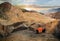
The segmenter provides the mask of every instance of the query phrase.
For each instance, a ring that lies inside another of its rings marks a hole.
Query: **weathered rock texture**
[[[37,12],[23,12],[21,9],[14,6],[7,2],[0,4],[0,25],[1,23],[0,28],[0,34],[4,34],[3,35],[10,32],[11,31],[18,28],[19,27],[15,27],[13,24],[21,22],[23,22],[23,24],[25,24],[28,28],[31,24],[35,23],[40,24],[46,28],[46,32],[51,33],[53,32],[58,22],[58,20],[48,17],[45,16]],[[14,36],[12,39],[14,38],[14,40],[15,40]],[[18,26],[21,25],[20,23]],[[16,37],[17,37],[17,36],[16,35]],[[18,37],[18,39],[19,39],[19,38]],[[9,40],[8,39],[8,41],[9,41]],[[12,40],[11,39],[11,41],[12,41]],[[17,39],[17,41],[18,41],[18,40]]]
[[[10,23],[11,24],[18,22],[22,19],[20,19],[22,13],[23,13],[21,10],[13,6],[9,3],[5,2],[5,3],[0,4],[0,14],[3,18],[3,19],[7,20],[5,25]]]
[[[28,27],[29,26],[34,23],[39,23],[43,25],[45,26],[43,27],[46,27],[47,32],[52,32],[56,26],[58,22],[57,20],[49,17],[47,17],[37,12],[23,12],[21,9],[14,6],[7,2],[0,4],[0,17],[1,15],[0,19],[1,17],[0,22],[2,25],[7,25],[5,26],[10,25],[11,25],[18,22],[22,22],[25,21],[25,23]],[[5,27],[4,27],[4,28],[8,29]],[[11,28],[11,27],[10,26],[10,28]]]
[[[54,18],[58,20],[59,22],[55,31],[54,35],[58,38],[60,39],[60,12],[54,12],[56,13],[51,13],[46,16],[51,16],[49,17]]]

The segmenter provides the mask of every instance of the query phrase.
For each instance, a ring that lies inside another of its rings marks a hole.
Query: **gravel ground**
[[[28,30],[24,30],[22,31],[18,31],[13,33],[9,36],[2,40],[3,41],[59,41],[55,38],[53,38],[55,37],[50,34],[43,34],[45,33],[41,34],[36,34],[33,32]]]

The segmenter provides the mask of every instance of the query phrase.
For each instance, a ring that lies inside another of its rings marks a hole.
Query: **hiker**
[[[39,34],[40,33],[44,33],[46,29],[42,27],[40,27],[36,29],[36,33]]]

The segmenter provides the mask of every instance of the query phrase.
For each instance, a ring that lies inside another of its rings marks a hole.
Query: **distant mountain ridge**
[[[49,13],[44,15],[54,18],[59,19],[60,19],[60,8],[56,8],[55,9],[51,9],[47,12]]]
[[[60,12],[60,8],[56,8],[48,10],[48,12],[52,13],[56,12]]]

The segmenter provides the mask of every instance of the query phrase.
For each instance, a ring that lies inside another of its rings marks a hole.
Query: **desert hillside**
[[[58,20],[50,17],[48,17],[37,12],[33,12],[33,11],[25,11],[24,13],[23,10],[17,7],[12,5],[13,5],[7,2],[4,2],[4,3],[0,4],[0,34],[1,34],[0,36],[3,38],[1,39],[2,41],[45,41],[46,40],[49,41],[50,40],[50,41],[55,41],[55,39],[58,40],[52,35],[56,27],[57,28],[56,26],[57,26],[58,23]],[[40,33],[40,34],[36,34],[36,31],[38,27],[40,27],[40,26],[46,30],[45,32],[42,32],[42,34]],[[49,38],[46,38],[46,39],[43,37],[48,36]],[[53,37],[52,40],[50,40],[51,38],[50,37]],[[30,28],[33,29],[33,31],[32,30],[30,30]],[[25,28],[27,29],[25,30]],[[16,31],[18,31],[16,32]],[[47,32],[49,32],[47,33]],[[48,33],[50,33],[48,34]],[[34,35],[36,35],[34,36]],[[39,37],[39,36],[41,36]],[[28,39],[26,40],[26,39]],[[42,36],[42,37],[41,37]],[[44,40],[45,39],[45,40]]]

